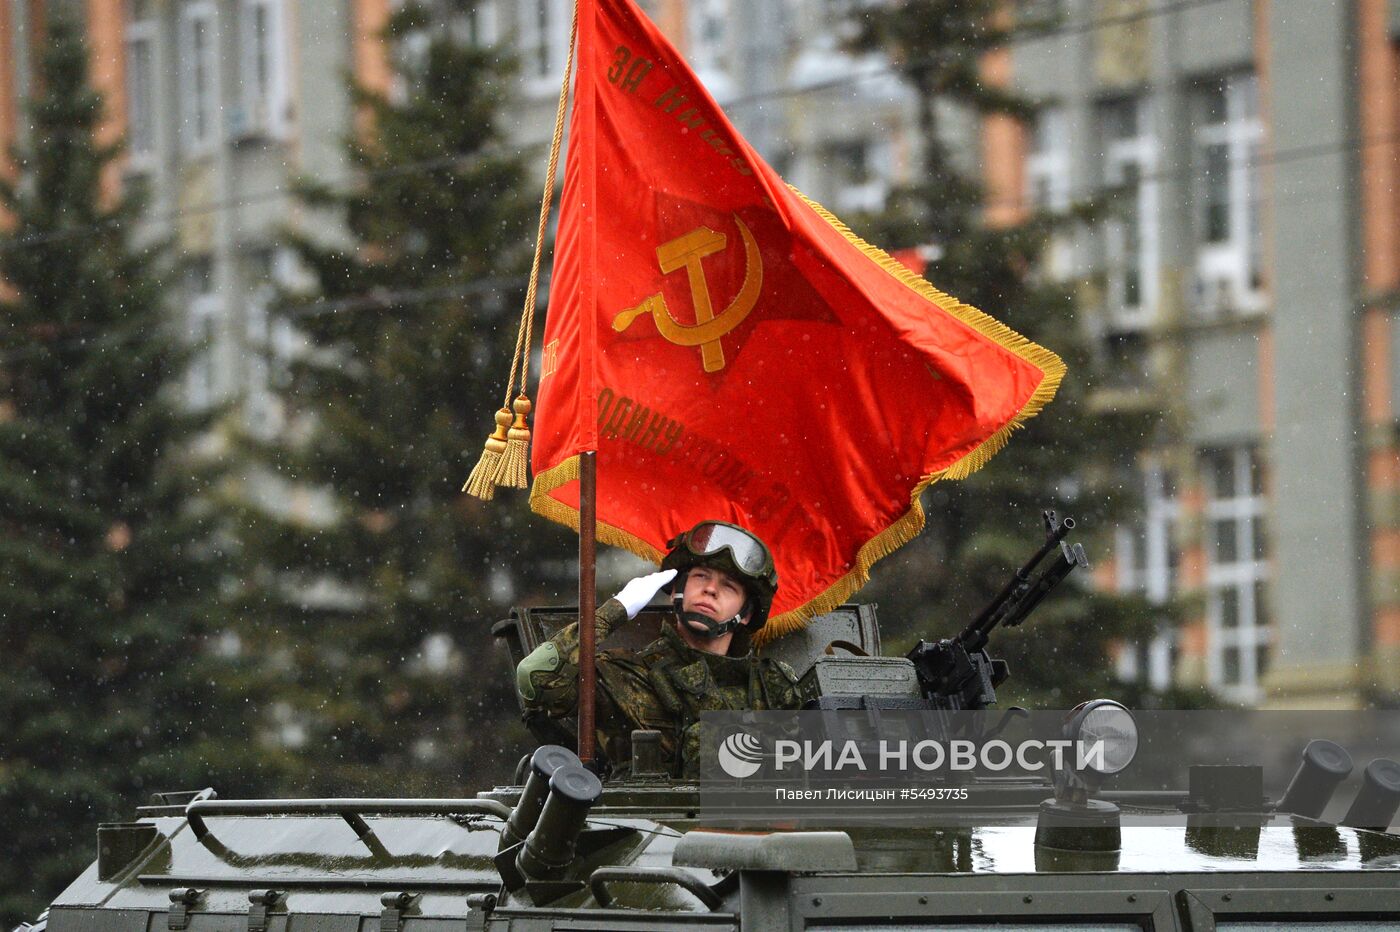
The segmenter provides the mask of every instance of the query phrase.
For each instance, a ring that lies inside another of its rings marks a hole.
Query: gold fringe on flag
[[[981,311],[942,292],[883,251],[860,238],[821,205],[789,186],[806,205],[878,266],[941,310],[1014,354],[1038,367],[1044,375],[1034,392],[1007,424],[950,465],[924,476],[909,491],[909,509],[859,547],[853,567],[805,605],[773,617],[754,638],[755,647],[760,649],[783,636],[804,628],[810,618],[832,611],[867,582],[873,565],[916,537],[925,525],[925,514],[920,501],[921,494],[935,481],[965,478],[986,464],[1008,441],[1011,435],[1052,400],[1067,368],[1057,354],[1035,343]],[[580,522],[578,509],[549,497],[552,491],[579,478],[579,458],[575,455],[539,474],[531,491],[530,506],[538,514],[577,530]],[[599,520],[597,527],[598,541],[627,550],[647,561],[660,562],[663,553],[634,535]]]

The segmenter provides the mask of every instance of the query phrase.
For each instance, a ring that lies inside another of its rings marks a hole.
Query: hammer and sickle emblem
[[[658,293],[647,298],[640,304],[617,314],[612,323],[614,330],[623,332],[640,316],[650,313],[662,337],[675,345],[700,348],[704,372],[714,372],[724,368],[725,360],[720,340],[742,322],[754,308],[762,288],[763,268],[758,246],[750,230],[738,216],[734,215],[745,249],[745,276],[738,293],[719,315],[714,313],[710,291],[702,263],[704,258],[724,250],[728,239],[725,235],[703,226],[659,246],[657,252],[660,269],[665,275],[685,267],[687,272],[696,318],[695,325],[682,324],[673,317],[662,294]]]

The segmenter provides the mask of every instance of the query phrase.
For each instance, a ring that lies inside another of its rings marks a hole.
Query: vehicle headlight
[[[1114,700],[1098,699],[1082,703],[1073,710],[1065,729],[1066,738],[1076,743],[1076,760],[1082,760],[1087,768],[1102,776],[1114,775],[1128,767],[1136,755],[1139,741],[1138,729],[1134,718],[1127,708]]]

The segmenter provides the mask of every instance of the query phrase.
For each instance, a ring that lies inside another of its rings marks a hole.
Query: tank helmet
[[[752,635],[766,623],[778,585],[777,572],[770,552],[760,538],[740,526],[720,521],[703,521],[668,542],[668,551],[660,568],[679,570],[671,591],[679,612],[686,574],[692,569],[703,565],[729,573],[742,584],[749,597],[739,616],[721,623],[695,613],[695,620],[705,626],[708,637],[716,637],[741,628],[743,611],[751,611],[746,633]]]

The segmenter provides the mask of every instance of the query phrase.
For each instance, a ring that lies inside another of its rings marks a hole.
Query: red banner
[[[737,133],[674,48],[629,0],[581,0],[577,79],[534,432],[532,509],[578,528],[578,452],[598,450],[598,538],[655,561],[670,537],[701,519],[724,519],[754,530],[774,552],[781,583],[766,636],[778,636],[836,605],[866,582],[870,565],[917,534],[924,524],[918,496],[932,480],[967,476],[1001,447],[1013,427],[1050,400],[1064,370],[1059,358],[981,313],[941,293],[786,185]]]

